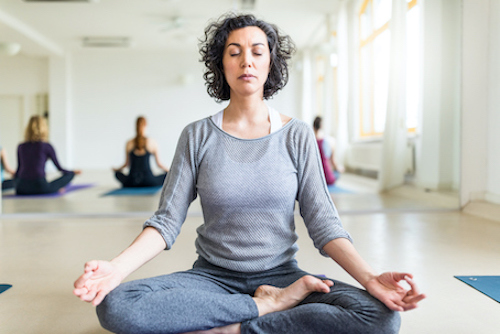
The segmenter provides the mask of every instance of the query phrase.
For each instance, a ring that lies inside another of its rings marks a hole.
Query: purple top
[[[24,142],[18,146],[18,167],[16,175],[17,178],[33,180],[43,178],[45,178],[45,167],[46,161],[50,158],[59,171],[66,173],[70,171],[64,169],[59,165],[54,148],[48,143],[39,141],[37,142]]]

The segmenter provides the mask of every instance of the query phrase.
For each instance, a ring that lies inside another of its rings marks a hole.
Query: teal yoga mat
[[[333,194],[337,193],[338,194],[342,193],[345,194],[349,194],[353,193],[353,192],[339,187],[335,185],[331,185],[333,186],[328,186],[328,188],[329,192]]]
[[[0,284],[0,294],[4,292],[13,286],[9,284]]]
[[[453,276],[456,278],[467,284],[482,293],[500,303],[500,276]]]
[[[153,195],[157,193],[161,190],[162,186],[157,186],[159,187],[147,187],[121,188],[110,191],[102,195],[103,196],[125,196],[146,195]]]

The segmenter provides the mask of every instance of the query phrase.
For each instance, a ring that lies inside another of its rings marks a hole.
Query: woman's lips
[[[250,74],[244,74],[240,76],[239,79],[245,80],[247,81],[252,79],[256,77]]]

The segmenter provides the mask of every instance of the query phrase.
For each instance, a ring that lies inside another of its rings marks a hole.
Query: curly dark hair
[[[274,25],[261,20],[256,19],[254,15],[248,15],[226,14],[216,21],[209,24],[205,30],[204,39],[200,40],[200,53],[202,57],[199,61],[205,63],[206,68],[203,76],[207,87],[208,94],[219,102],[230,99],[230,88],[225,78],[222,61],[226,42],[230,33],[234,30],[250,26],[254,26],[260,28],[267,36],[270,53],[270,72],[264,86],[264,99],[270,98],[287,84],[289,77],[288,65],[287,62],[291,57],[295,50],[295,45],[289,36],[280,34],[279,29]]]

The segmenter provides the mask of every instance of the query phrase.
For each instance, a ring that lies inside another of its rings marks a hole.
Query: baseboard
[[[500,205],[493,203],[485,201],[471,201],[463,208],[463,212],[472,215],[490,220],[500,222]]]

